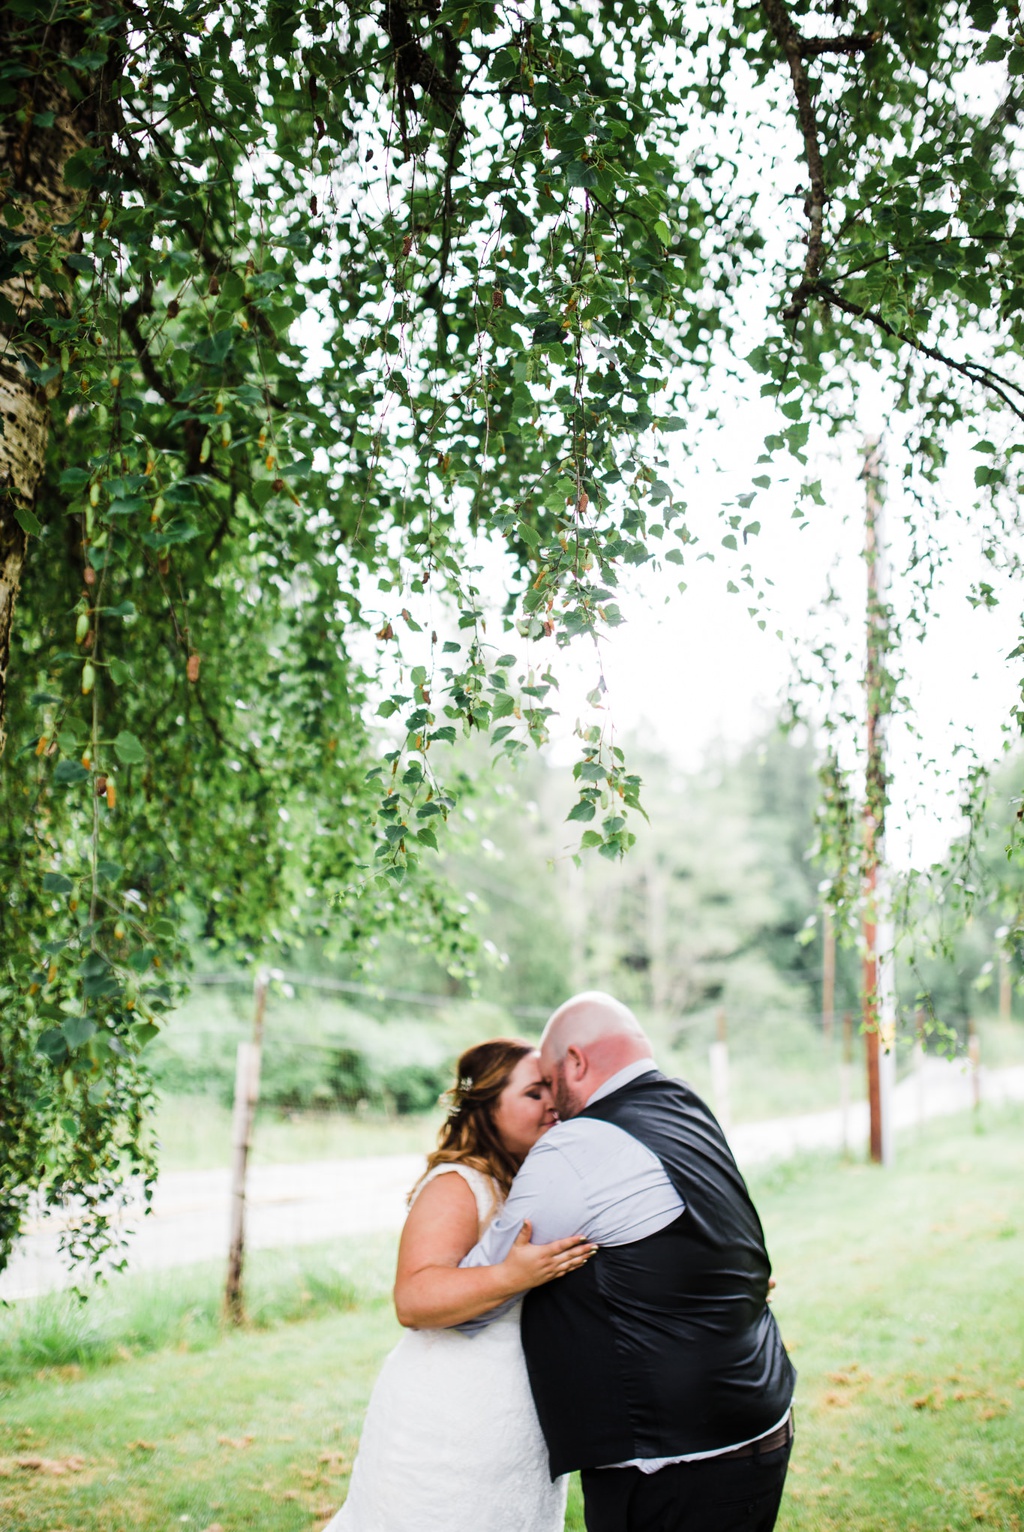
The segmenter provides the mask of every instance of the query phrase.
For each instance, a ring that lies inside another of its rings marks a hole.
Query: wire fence
[[[458,998],[276,968],[252,974],[197,974],[189,1013],[154,1047],[162,1094],[156,1119],[162,1168],[152,1218],[129,1208],[124,1221],[134,1232],[128,1254],[132,1271],[157,1270],[205,1261],[215,1263],[235,1313],[244,1310],[246,1254],[254,1249],[297,1251],[396,1232],[443,1114],[437,1096],[450,1083],[452,1059],[502,1013]],[[710,1101],[727,1130],[742,1168],[796,1153],[863,1154],[869,1136],[862,1037],[854,1017],[827,1036],[818,1019],[779,1010],[719,1007],[666,1023],[655,1037],[657,1055],[669,1073],[681,1073]],[[906,1130],[946,1111],[981,1109],[985,1102],[1024,1096],[1024,1026],[996,1029],[985,1022],[974,1031],[970,1055],[953,1061],[928,1054],[916,1040],[904,1054],[892,1104],[896,1126]],[[0,1299],[26,1297],[67,1283],[55,1221],[39,1222],[0,1281]],[[537,1006],[508,1008],[505,1013],[540,1024],[548,1013]],[[374,1019],[366,1006],[394,1009],[395,1017]],[[204,1014],[218,991],[233,1002]],[[233,1249],[232,1281],[224,1284],[229,1248]],[[327,1010],[313,1014],[318,999],[329,1002]]]

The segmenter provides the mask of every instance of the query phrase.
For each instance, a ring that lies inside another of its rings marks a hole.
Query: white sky
[[[859,441],[850,441],[839,454],[813,464],[823,483],[827,506],[814,509],[807,524],[792,520],[784,489],[767,492],[750,511],[763,526],[740,558],[719,548],[722,524],[706,540],[717,552],[716,562],[632,573],[621,607],[628,621],[602,644],[609,705],[618,731],[641,730],[687,768],[695,768],[718,740],[742,744],[775,715],[792,678],[794,649],[808,650],[827,629],[817,607],[831,581],[849,628],[846,638],[855,658],[847,673],[854,684],[863,673],[866,570],[863,558],[864,486],[860,480]],[[958,784],[966,762],[955,753],[968,737],[983,760],[998,754],[1024,665],[1005,658],[1018,641],[1021,613],[1010,597],[993,610],[971,608],[966,596],[973,580],[984,574],[999,589],[999,582],[981,562],[970,527],[951,519],[950,539],[957,552],[946,566],[925,641],[909,640],[900,656],[921,742],[913,741],[898,723],[889,731],[894,804],[890,816],[889,853],[898,864],[922,864],[939,857],[961,827]],[[708,482],[709,510],[749,483],[750,463],[760,444],[760,432],[736,430],[730,437],[736,470],[723,481],[712,475],[704,453],[683,468],[686,479]],[[581,647],[563,682],[561,725],[552,731],[555,758],[572,758],[571,726],[593,681],[593,662]],[[747,613],[747,594],[727,594],[726,583],[745,559],[770,580],[764,633]],[[964,451],[948,475],[950,503],[973,495],[973,465]],[[899,550],[902,507],[895,473],[890,472],[885,515],[887,531]],[[934,770],[918,763],[917,752],[934,759]],[[676,589],[680,572],[689,582],[684,594]]]

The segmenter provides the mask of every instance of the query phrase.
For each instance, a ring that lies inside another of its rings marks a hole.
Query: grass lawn
[[[776,1310],[800,1371],[797,1441],[780,1527],[786,1532],[946,1532],[980,1528],[1024,1532],[1024,1113],[1004,1111],[976,1128],[963,1118],[933,1124],[918,1138],[900,1140],[895,1173],[829,1160],[795,1162],[751,1178],[779,1280]],[[105,1348],[74,1347],[71,1325],[62,1343],[58,1309],[18,1304],[0,1335],[0,1461],[0,1527],[9,1532],[189,1532],[219,1527],[225,1532],[311,1532],[340,1504],[372,1378],[398,1331],[384,1295],[388,1242],[380,1239],[315,1257],[328,1265],[349,1264],[332,1303],[329,1284],[303,1306],[283,1303],[281,1287],[304,1280],[280,1264],[262,1269],[264,1329],[219,1335],[200,1296],[205,1282],[213,1293],[215,1273],[180,1274],[101,1302],[94,1328],[106,1329]],[[52,1338],[36,1355],[81,1360],[27,1372],[34,1335]],[[141,1326],[137,1314],[145,1306],[178,1314],[174,1324]],[[582,1520],[574,1497],[566,1529],[581,1532]],[[124,1356],[117,1357],[118,1312],[133,1318],[122,1325]],[[183,1323],[191,1304],[207,1315],[203,1322]],[[286,1323],[296,1311],[314,1316]]]
[[[257,1114],[252,1153],[252,1164],[278,1164],[410,1153],[427,1154],[435,1145],[442,1112],[389,1117],[379,1114],[358,1115],[339,1111],[308,1112],[286,1114],[262,1107]],[[160,1145],[158,1157],[161,1171],[187,1171],[225,1167],[232,1162],[232,1111],[211,1096],[166,1096],[160,1099],[154,1119],[154,1133]]]
[[[369,1112],[363,1114],[337,1110],[285,1112],[263,1105],[258,1109],[252,1155],[254,1164],[288,1163],[406,1153],[427,1153],[434,1145],[444,1109],[404,1115]],[[749,1039],[733,1049],[730,1069],[732,1119],[738,1123],[839,1107],[841,1039],[825,1040],[802,1023],[778,1037],[769,1034],[768,1043],[754,1047]],[[228,1166],[231,1159],[232,1110],[213,1095],[179,1095],[163,1093],[154,1118],[154,1133],[160,1144],[159,1161],[162,1171],[187,1171]],[[1024,1063],[1024,1026],[987,1019],[980,1026],[982,1058],[989,1067]],[[667,1039],[659,1039],[659,1054],[668,1070],[686,1079],[710,1102],[711,1094],[707,1048],[695,1042],[672,1047]],[[853,1088],[856,1099],[863,1093],[863,1069],[854,1070]]]

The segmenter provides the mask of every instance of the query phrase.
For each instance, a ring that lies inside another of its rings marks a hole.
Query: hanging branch
[[[151,272],[147,269],[144,275],[143,283],[137,298],[123,311],[122,320],[124,329],[132,343],[142,374],[146,381],[165,402],[170,404],[175,401],[177,391],[160,373],[155,364],[146,338],[142,333],[139,321],[144,316],[151,316],[153,309],[153,281]]]
[[[813,295],[850,316],[866,319],[884,334],[909,346],[921,354],[949,368],[975,384],[979,384],[996,394],[1020,420],[1024,420],[1024,408],[1010,397],[1011,392],[1020,395],[1024,400],[1024,388],[980,363],[958,361],[933,346],[929,346],[913,335],[892,325],[879,313],[842,297],[826,284],[817,283]]]
[[[460,59],[458,46],[447,26],[439,29],[444,48],[447,73],[441,70],[427,51],[414,31],[407,12],[399,0],[388,0],[379,18],[394,50],[396,84],[403,121],[403,148],[408,152],[404,122],[405,110],[416,106],[412,87],[419,86],[427,97],[452,119],[453,129],[457,124],[460,138],[466,129],[460,115],[461,95],[455,81]]]
[[[836,39],[805,38],[795,25],[783,0],[762,0],[763,12],[789,66],[810,179],[810,189],[803,208],[810,224],[803,276],[782,314],[785,319],[794,320],[800,317],[816,290],[824,258],[824,213],[826,198],[825,178],[819,128],[813,102],[812,86],[803,59],[830,53],[851,56],[871,49],[881,34],[877,32]]]
[[[761,0],[764,14],[789,66],[810,179],[810,189],[803,208],[809,220],[808,246],[802,278],[783,313],[785,319],[797,319],[805,309],[819,278],[824,256],[823,235],[824,210],[826,195],[819,129],[813,103],[810,80],[804,64],[804,40],[792,20],[783,0]]]
[[[1019,419],[1024,420],[1024,408],[1010,396],[1017,393],[1024,400],[1024,389],[984,365],[958,361],[907,332],[891,325],[880,313],[842,297],[820,279],[824,258],[824,210],[826,195],[819,128],[812,98],[811,84],[803,59],[828,53],[851,55],[869,50],[882,35],[879,31],[837,39],[804,38],[793,22],[783,0],[762,0],[762,9],[789,65],[810,178],[810,191],[804,206],[810,225],[803,275],[783,313],[784,320],[797,320],[815,296],[850,316],[865,319],[884,333],[997,395]]]
[[[824,38],[801,38],[800,49],[802,57],[813,57],[825,54],[835,54],[849,56],[869,51],[882,35],[880,29],[870,33],[832,39]]]

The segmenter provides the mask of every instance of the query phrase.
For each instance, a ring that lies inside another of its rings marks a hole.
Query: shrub
[[[450,1082],[451,1069],[421,1064],[405,1064],[393,1068],[384,1075],[383,1086],[398,1113],[403,1114],[429,1110],[436,1105],[438,1097]]]

